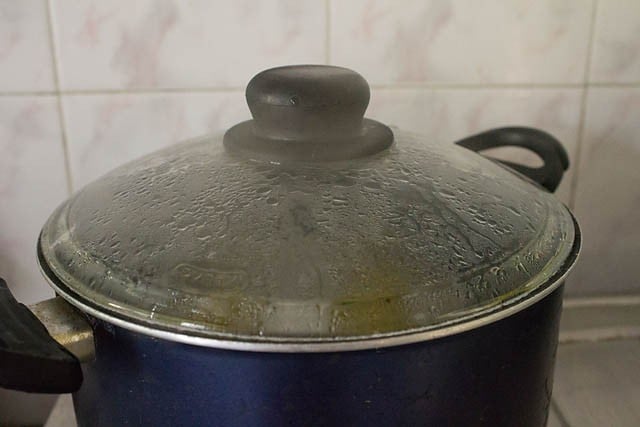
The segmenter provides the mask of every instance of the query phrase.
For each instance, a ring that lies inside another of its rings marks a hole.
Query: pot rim
[[[116,326],[145,335],[179,343],[226,350],[278,353],[319,353],[369,350],[417,343],[451,336],[478,328],[512,316],[539,301],[560,287],[574,266],[581,250],[582,239],[580,228],[576,219],[569,209],[565,206],[572,219],[574,227],[574,241],[570,252],[562,266],[547,282],[528,293],[519,296],[518,302],[508,301],[503,306],[493,307],[489,313],[483,310],[465,317],[457,318],[450,323],[446,322],[429,329],[382,334],[346,339],[342,338],[330,341],[313,339],[305,340],[257,340],[216,338],[209,336],[180,332],[134,322],[83,301],[64,285],[48,267],[41,251],[39,238],[37,252],[38,264],[41,272],[55,292],[70,304],[82,312]]]

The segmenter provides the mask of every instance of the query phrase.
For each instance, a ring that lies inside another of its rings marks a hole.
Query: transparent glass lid
[[[367,150],[305,149],[277,160],[278,150],[287,149],[275,142],[267,150],[253,146],[270,138],[282,141],[281,135],[266,135],[256,130],[257,140],[235,149],[230,145],[244,134],[208,137],[179,144],[123,166],[87,186],[59,207],[43,227],[39,248],[44,269],[56,287],[73,302],[134,324],[195,336],[229,341],[311,342],[354,340],[436,330],[490,316],[550,287],[550,280],[565,264],[574,246],[575,228],[569,211],[550,194],[468,149],[363,122],[346,143],[344,133],[325,136],[324,141],[341,141],[342,146],[366,140]],[[315,144],[290,138],[286,144]]]

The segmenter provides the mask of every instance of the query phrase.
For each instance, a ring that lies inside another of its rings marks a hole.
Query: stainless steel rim
[[[521,295],[518,302],[511,301],[507,304],[497,307],[489,314],[483,313],[476,316],[463,317],[451,322],[438,325],[432,329],[411,331],[394,334],[376,335],[331,341],[285,341],[255,341],[218,338],[188,334],[167,330],[130,321],[91,306],[72,295],[66,288],[48,269],[39,252],[38,257],[40,270],[53,289],[68,302],[80,310],[94,317],[122,328],[153,337],[181,343],[219,349],[258,352],[293,353],[313,353],[367,350],[422,342],[457,334],[484,326],[514,315],[539,301],[560,287],[572,269],[581,249],[581,237],[580,230],[575,218],[571,214],[574,224],[575,235],[572,249],[563,266],[549,281],[547,286],[541,286],[527,294]]]

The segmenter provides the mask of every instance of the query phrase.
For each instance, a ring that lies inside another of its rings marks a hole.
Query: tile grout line
[[[39,96],[55,96],[59,92],[53,91],[46,91],[40,90],[38,91],[0,91],[0,97],[20,97],[24,96],[28,97]]]
[[[378,89],[409,90],[407,89],[471,89],[553,89],[562,88],[566,89],[573,88],[580,88],[584,85],[580,83],[529,83],[525,82],[513,83],[465,83],[457,82],[449,83],[427,82],[415,82],[411,83],[378,83],[370,84],[371,88]]]
[[[560,83],[536,84],[519,83],[509,84],[482,84],[460,83],[445,84],[435,83],[405,84],[373,84],[369,86],[373,89],[388,90],[537,90],[560,89],[609,88],[623,88],[640,89],[640,82],[638,83],[592,83],[586,84]],[[101,95],[171,94],[192,93],[218,93],[241,92],[246,88],[238,86],[230,86],[228,87],[202,87],[148,88],[106,89],[78,89],[43,91],[0,91],[0,97],[21,96],[39,96],[76,95],[82,96]]]
[[[640,294],[628,294],[605,296],[587,296],[567,297],[563,303],[563,309],[569,309],[587,307],[603,307],[626,306],[640,306]]]
[[[517,82],[515,83],[464,83],[460,82],[448,83],[426,82],[415,82],[413,83],[376,83],[370,84],[371,88],[380,89],[394,89],[398,90],[407,89],[582,89],[586,87],[611,88],[640,88],[640,82],[602,82],[580,83],[560,82],[538,83]]]
[[[636,88],[640,87],[640,82],[600,82],[594,81],[596,82],[590,82],[586,85],[591,88]]]
[[[26,91],[0,91],[0,96],[7,96],[62,95],[118,95],[155,94],[188,93],[216,93],[239,92],[244,91],[245,87],[218,87],[202,88],[195,87],[193,88],[142,88],[138,89],[134,88],[120,89],[74,89],[54,91],[36,91],[32,92]]]
[[[592,344],[625,341],[631,341],[640,340],[640,330],[631,328],[612,328],[614,327],[602,330],[586,330],[583,332],[572,332],[566,333],[560,332],[559,341],[558,345],[569,346],[577,344],[591,343]]]
[[[577,141],[574,164],[575,171],[572,177],[569,198],[569,208],[575,210],[576,197],[581,166],[581,160],[584,142],[588,101],[590,90],[590,74],[593,52],[593,47],[596,31],[598,0],[594,0],[592,5],[591,14],[589,38],[587,48],[587,56],[585,62],[583,90],[579,115],[579,126],[577,134]]]
[[[331,0],[325,0],[325,41],[324,39],[325,45],[325,64],[329,65],[331,62]]]
[[[72,176],[70,160],[70,154],[66,129],[64,111],[60,88],[60,82],[58,64],[58,57],[54,35],[53,15],[51,3],[51,0],[46,0],[47,18],[49,45],[52,61],[52,71],[54,80],[55,90],[54,95],[56,96],[61,139],[64,157],[66,184],[69,197],[73,191]]]

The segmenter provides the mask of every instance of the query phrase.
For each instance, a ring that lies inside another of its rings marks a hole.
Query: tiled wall
[[[7,278],[19,299],[30,304],[51,294],[37,270],[33,251],[39,228],[53,208],[75,190],[120,163],[184,138],[224,128],[249,116],[242,89],[253,74],[270,66],[294,63],[331,63],[355,68],[369,80],[373,89],[369,116],[420,132],[445,143],[487,128],[509,124],[530,125],[551,131],[565,143],[574,162],[558,196],[573,207],[584,228],[585,252],[568,288],[571,294],[621,293],[640,289],[640,23],[640,2],[633,0],[550,0],[539,1],[464,0],[267,0],[263,1],[91,0],[0,0],[0,276]]]

